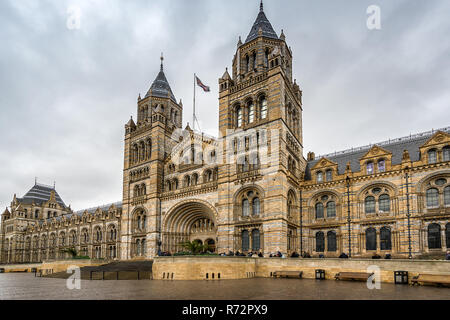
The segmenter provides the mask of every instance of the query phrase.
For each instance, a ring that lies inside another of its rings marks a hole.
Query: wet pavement
[[[354,282],[327,280],[321,281],[306,279],[282,279],[260,278],[237,280],[203,281],[124,280],[120,281],[93,281],[81,280],[81,289],[68,290],[65,279],[35,278],[33,274],[19,274],[8,273],[0,275],[0,299],[22,299],[26,300],[41,299],[57,300],[66,299],[103,299],[110,300],[141,299],[208,300],[212,299],[227,300],[250,300],[255,299],[268,300],[323,299],[339,299],[392,300],[405,299],[450,300],[450,288],[443,288],[427,286],[416,286],[387,284],[381,283],[381,289],[368,290],[365,282]]]

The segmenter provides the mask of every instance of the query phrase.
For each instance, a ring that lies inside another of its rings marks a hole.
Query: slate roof
[[[154,96],[162,98],[167,98],[169,97],[173,102],[177,103],[177,102],[173,93],[166,77],[163,70],[163,66],[161,64],[161,69],[153,83],[147,93],[145,97],[146,98],[150,96]]]
[[[392,140],[365,146],[363,147],[355,148],[354,151],[350,150],[335,153],[317,157],[315,160],[307,162],[305,176],[305,180],[311,180],[311,168],[320,160],[324,157],[338,164],[338,174],[345,174],[346,165],[349,161],[352,172],[359,172],[361,169],[359,160],[375,145],[379,146],[392,153],[392,165],[400,164],[402,160],[403,151],[408,150],[412,162],[420,160],[420,153],[419,149],[432,135],[436,133],[436,130],[405,137],[399,138]],[[445,132],[450,133],[450,126],[439,130]]]
[[[34,201],[35,204],[40,205],[44,202],[48,201],[50,198],[51,191],[55,191],[55,199],[58,204],[65,208],[67,207],[55,189],[52,187],[36,183],[22,198],[18,198],[19,203],[30,204]]]
[[[263,4],[261,3],[260,7],[260,11],[245,42],[246,43],[251,41],[257,38],[258,36],[258,32],[261,27],[262,30],[262,36],[275,39],[279,39],[273,28],[271,24],[267,18],[263,10]]]

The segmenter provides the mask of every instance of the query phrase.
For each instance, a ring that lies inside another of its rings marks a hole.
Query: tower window
[[[264,96],[260,98],[260,111],[261,119],[266,119],[267,115],[267,101],[265,96]]]
[[[243,114],[242,109],[239,105],[239,107],[237,107],[236,112],[236,125],[237,127],[241,127],[243,122],[242,119],[243,121]]]
[[[249,112],[248,117],[248,121],[249,123],[253,123],[255,119],[255,110],[253,102],[249,102],[248,108]]]

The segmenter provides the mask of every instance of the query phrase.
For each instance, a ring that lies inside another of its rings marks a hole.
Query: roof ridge
[[[344,150],[317,156],[316,159],[342,156],[360,152],[367,150],[371,148],[376,145],[381,147],[386,146],[396,145],[408,141],[415,141],[424,138],[429,137],[439,131],[448,132],[450,131],[450,126],[445,127],[437,129],[433,129],[428,131],[417,133],[413,135],[405,136],[393,139],[389,139],[381,142],[371,144],[349,149]]]

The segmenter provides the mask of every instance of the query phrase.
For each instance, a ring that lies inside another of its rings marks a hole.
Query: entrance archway
[[[192,241],[196,240],[206,244],[213,244],[211,251],[215,250],[216,246],[215,240],[217,235],[216,218],[216,214],[215,210],[209,203],[198,200],[184,201],[174,207],[168,212],[167,217],[163,225],[162,250],[173,253],[187,250],[182,246],[183,242]]]

